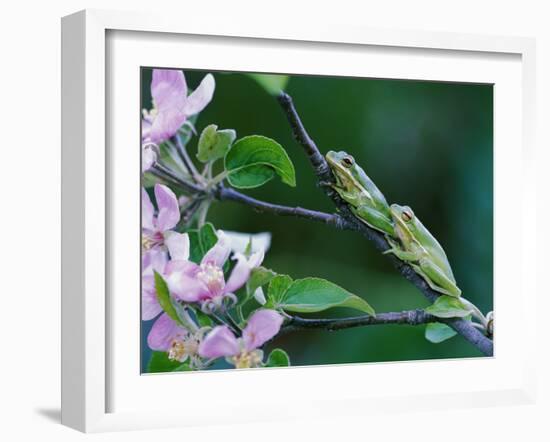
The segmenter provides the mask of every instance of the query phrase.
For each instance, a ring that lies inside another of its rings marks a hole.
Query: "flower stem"
[[[192,194],[200,194],[204,193],[204,189],[200,187],[195,184],[187,182],[176,175],[170,169],[159,163],[157,163],[148,171],[163,179],[172,182],[172,185]]]
[[[213,317],[220,325],[225,325],[229,327],[234,334],[239,335],[240,335],[240,328],[236,327],[231,323],[225,320],[217,314],[213,312],[209,313],[209,315]]]
[[[240,324],[244,324],[245,322],[242,305],[238,305],[235,310],[237,314],[238,320]]]
[[[157,162],[157,164],[147,171],[147,173],[149,173],[160,179],[161,181],[171,185],[178,188],[182,189],[181,180],[177,180],[173,178],[173,177],[166,174],[156,166],[160,165]]]
[[[197,212],[201,205],[202,199],[194,198],[191,204],[182,211],[181,215],[181,219],[180,223],[182,227],[189,227],[194,216]]]
[[[173,161],[181,170],[187,177],[191,177],[190,172],[183,159],[178,149],[169,139],[165,141],[167,147],[167,151],[170,157]]]
[[[229,172],[227,171],[223,171],[214,177],[210,179],[207,185],[207,189],[211,189],[221,182],[226,179],[229,174]]]
[[[227,310],[226,312],[225,315],[225,317],[232,326],[240,332],[241,328],[240,326],[234,319]]]
[[[183,308],[180,313],[183,320],[191,331],[195,333],[199,330],[199,328],[189,314],[186,308]]]
[[[204,180],[203,178],[196,168],[193,162],[189,156],[187,151],[181,140],[180,135],[176,133],[172,138],[176,145],[179,154],[182,160],[190,171],[192,176],[196,183],[204,184]]]
[[[213,161],[209,161],[205,166],[203,170],[202,175],[207,181],[210,181],[212,179]]]
[[[207,198],[201,205],[199,209],[198,227],[201,228],[206,222],[206,218],[211,204],[211,200]]]

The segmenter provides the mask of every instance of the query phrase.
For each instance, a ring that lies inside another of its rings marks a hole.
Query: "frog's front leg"
[[[421,258],[418,262],[418,264],[412,264],[412,266],[418,274],[424,278],[430,287],[434,290],[447,295],[455,297],[460,297],[461,291],[455,283],[436,265],[428,258]]]
[[[370,207],[366,205],[362,205],[356,208],[351,207],[354,214],[368,225],[373,228],[383,233],[392,237],[395,237],[394,226],[389,216],[386,216],[381,212],[374,208]]]
[[[394,240],[390,237],[386,236],[386,238],[390,246],[388,250],[384,251],[383,254],[387,254],[392,253],[398,258],[403,261],[408,262],[412,262],[419,261],[420,257],[419,253],[411,251],[404,250],[399,242]]]

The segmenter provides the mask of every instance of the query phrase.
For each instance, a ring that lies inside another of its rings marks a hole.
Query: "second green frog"
[[[460,297],[462,291],[458,287],[446,255],[440,244],[419,220],[410,207],[391,204],[390,213],[394,223],[394,230],[399,242],[389,239],[392,248],[384,253],[393,253],[400,259],[409,263],[418,274],[423,277],[432,289],[449,296]]]

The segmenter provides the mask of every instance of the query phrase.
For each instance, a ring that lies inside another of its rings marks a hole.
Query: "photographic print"
[[[156,373],[482,357],[492,356],[494,333],[493,296],[493,84],[209,71],[141,67],[141,135],[141,373]]]

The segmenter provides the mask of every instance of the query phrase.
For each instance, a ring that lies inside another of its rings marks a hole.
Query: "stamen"
[[[254,350],[249,352],[244,351],[238,355],[231,358],[231,362],[235,365],[236,368],[254,368],[260,366],[262,362],[263,356],[263,352],[260,350]]]
[[[198,272],[197,276],[208,288],[210,292],[214,295],[220,293],[225,285],[223,270],[217,266],[211,263],[207,263],[205,264],[201,264],[201,271]]]
[[[150,123],[154,122],[153,121],[156,117],[158,113],[158,108],[157,110],[154,106],[151,110],[143,109],[142,108],[142,113],[143,119],[149,122]]]
[[[168,358],[171,360],[175,360],[180,362],[184,362],[188,357],[193,356],[197,354],[200,341],[199,342],[198,336],[193,335],[189,335],[185,337],[180,337],[176,338],[172,341],[171,346],[168,352]]]
[[[155,232],[151,233],[149,230],[149,232],[143,233],[142,236],[142,247],[144,251],[146,251],[158,245],[162,245],[164,241],[164,237],[162,233],[160,232]]]
[[[174,340],[171,345],[171,347],[168,353],[168,357],[170,360],[174,360],[182,362],[187,358],[187,354],[186,347],[183,341],[184,340]]]
[[[154,246],[155,242],[149,237],[145,235],[142,235],[142,239],[141,243],[142,245],[142,249],[146,251],[150,249]]]

